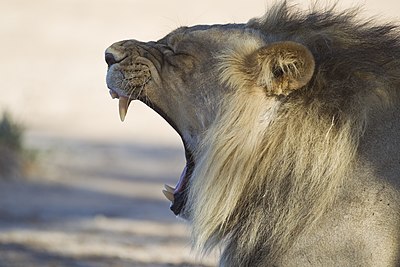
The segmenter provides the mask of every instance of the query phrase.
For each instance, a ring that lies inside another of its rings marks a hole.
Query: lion
[[[171,211],[192,223],[193,247],[205,254],[216,248],[222,249],[219,264],[224,267],[267,266],[400,266],[400,260],[400,66],[400,45],[398,28],[394,23],[378,24],[372,20],[364,21],[357,19],[357,9],[338,12],[335,7],[322,10],[302,11],[284,2],[274,5],[263,17],[250,20],[247,24],[201,25],[179,28],[154,43],[126,40],[115,43],[106,50],[105,57],[108,65],[107,84],[112,97],[119,99],[120,118],[124,120],[131,100],[140,100],[161,115],[178,133],[182,139],[187,163],[175,188],[167,185],[163,193],[172,202]]]

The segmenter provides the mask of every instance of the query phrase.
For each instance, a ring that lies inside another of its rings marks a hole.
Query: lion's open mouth
[[[175,188],[165,185],[165,190],[163,190],[164,195],[172,202],[170,208],[174,213],[176,215],[180,215],[186,203],[187,199],[188,183],[192,175],[194,168],[194,162],[191,154],[185,147],[186,161],[186,165],[183,170],[178,182]]]
[[[178,181],[175,188],[165,184],[165,190],[162,191],[167,199],[171,201],[170,209],[174,212],[175,215],[180,215],[186,203],[187,199],[188,183],[191,176],[193,172],[195,166],[192,154],[190,150],[186,147],[185,141],[183,141],[185,150],[186,164]],[[121,121],[124,121],[130,104],[132,100],[136,100],[134,98],[122,96],[118,94],[114,89],[110,89],[110,94],[113,99],[119,99],[119,114]],[[156,106],[152,105],[152,108],[163,117],[167,120],[167,121],[173,128],[179,132],[173,121],[165,114],[159,109]],[[145,103],[146,103],[146,99],[143,99],[140,97],[135,98]]]
[[[183,209],[186,204],[187,199],[187,195],[188,183],[193,172],[194,164],[186,158],[186,165],[182,172],[178,182],[174,188],[168,185],[165,185],[165,189],[163,192],[166,198],[171,201],[171,209],[175,215],[180,215]]]

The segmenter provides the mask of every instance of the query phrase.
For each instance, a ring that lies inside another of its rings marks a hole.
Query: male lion
[[[172,201],[171,210],[192,223],[194,247],[206,252],[217,246],[223,247],[219,266],[400,266],[400,94],[400,44],[397,26],[390,24],[377,26],[370,22],[354,21],[355,11],[337,13],[333,10],[301,12],[284,3],[276,5],[263,18],[250,20],[247,24],[237,24],[185,27],[179,28],[157,42],[121,41],[108,48],[105,55],[108,66],[107,83],[112,96],[119,99],[120,117],[124,120],[130,100],[138,99],[147,104],[169,122],[182,138],[186,154],[187,164],[175,189],[167,186],[164,194]]]

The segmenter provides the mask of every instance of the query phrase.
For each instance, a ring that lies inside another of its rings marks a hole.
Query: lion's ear
[[[289,41],[284,42],[278,42],[262,47],[255,51],[252,55],[253,68],[256,72],[254,78],[257,85],[265,88],[268,95],[288,95],[293,91],[303,87],[310,81],[313,75],[315,67],[315,63],[314,58],[310,51],[303,45]]]

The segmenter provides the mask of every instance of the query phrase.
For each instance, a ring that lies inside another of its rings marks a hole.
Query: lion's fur
[[[264,17],[251,20],[247,24],[205,25],[179,28],[158,41],[145,43],[134,40],[117,42],[107,49],[109,69],[107,76],[107,86],[123,100],[133,96],[145,102],[167,120],[181,136],[185,147],[187,164],[176,189],[167,188],[166,195],[173,202],[171,207],[174,213],[192,221],[194,245],[206,252],[217,246],[222,246],[221,267],[259,266],[400,266],[399,212],[400,200],[400,138],[398,134],[400,130],[400,34],[397,26],[391,23],[379,25],[372,20],[364,22],[356,18],[357,10],[336,12],[334,8],[301,12],[284,2],[270,9]],[[147,83],[140,88],[131,84],[126,88],[126,79],[141,79],[145,74]]]
[[[198,247],[208,250],[222,241],[226,247],[221,262],[235,262],[239,266],[257,266],[261,262],[275,263],[280,255],[291,247],[299,235],[309,230],[334,203],[342,184],[351,173],[357,158],[358,145],[368,121],[368,113],[371,108],[390,105],[388,99],[393,99],[394,89],[400,82],[398,74],[400,54],[400,48],[395,25],[374,26],[371,22],[359,23],[354,20],[352,12],[337,14],[332,10],[302,14],[290,8],[285,3],[276,6],[263,18],[249,22],[248,26],[265,33],[269,42],[288,40],[298,42],[308,47],[315,58],[317,70],[309,84],[284,99],[267,97],[261,87],[251,84],[251,79],[243,68],[246,63],[246,57],[260,47],[260,43],[244,41],[220,56],[221,81],[231,89],[222,103],[217,118],[202,138],[202,143],[195,152],[196,166],[192,176],[188,204],[192,217],[194,242]]]

